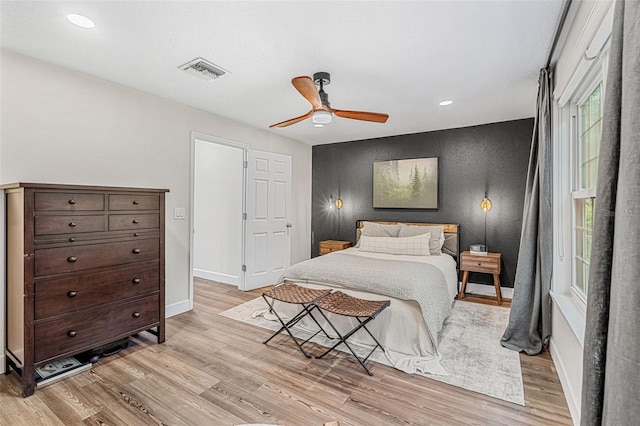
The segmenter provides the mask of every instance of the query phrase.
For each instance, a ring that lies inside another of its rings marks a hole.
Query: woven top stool
[[[331,293],[331,289],[313,289],[302,287],[288,281],[283,283],[275,286],[262,294],[263,298],[269,306],[270,311],[274,313],[282,325],[282,327],[263,343],[266,344],[285,329],[298,348],[308,359],[312,357],[305,351],[302,346],[322,331],[329,338],[330,338],[313,315],[312,311],[317,308],[316,303],[327,296]],[[300,344],[297,338],[293,335],[291,328],[307,315],[310,316],[319,328],[317,332]],[[275,300],[282,302],[301,305],[302,309],[292,319],[285,323],[275,309]]]
[[[379,346],[383,350],[382,346],[366,327],[366,324],[373,320],[380,313],[390,305],[390,301],[386,300],[378,301],[362,299],[351,296],[339,291],[336,291],[324,297],[315,303],[320,309],[320,313],[333,329],[340,339],[336,344],[321,355],[315,358],[322,358],[333,350],[342,343],[349,349],[352,354],[369,375],[373,375],[370,370],[366,367],[365,363],[368,359]],[[362,327],[377,344],[363,360],[359,357],[346,341]],[[354,328],[343,336],[329,320],[322,310],[335,314],[344,316],[355,317],[359,324]]]

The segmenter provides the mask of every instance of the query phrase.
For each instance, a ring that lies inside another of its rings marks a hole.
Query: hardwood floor
[[[160,345],[154,343],[154,336],[144,332],[132,338],[131,346],[118,354],[100,360],[91,370],[37,390],[34,396],[24,399],[19,396],[18,380],[15,374],[0,376],[0,425],[232,425],[246,423],[266,423],[292,425],[317,425],[336,420],[342,425],[505,425],[526,424],[545,425],[572,424],[555,368],[548,353],[533,357],[521,355],[526,406],[520,406],[419,376],[413,376],[379,364],[370,364],[375,375],[369,378],[351,356],[340,352],[328,361],[308,360],[286,339],[277,337],[268,346],[261,343],[271,334],[267,331],[217,315],[222,311],[259,296],[259,291],[243,293],[234,287],[202,280],[196,280],[194,310],[167,320],[167,341]]]

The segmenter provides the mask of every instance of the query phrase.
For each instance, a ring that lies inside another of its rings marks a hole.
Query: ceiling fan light
[[[331,123],[332,119],[332,115],[331,112],[324,110],[315,110],[312,116],[312,120],[315,127],[321,127],[326,124]]]

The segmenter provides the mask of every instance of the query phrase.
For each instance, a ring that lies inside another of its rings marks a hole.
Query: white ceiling
[[[269,130],[313,145],[467,126],[534,116],[538,72],[545,64],[562,7],[562,0],[432,1],[173,1],[1,1],[1,44],[3,48],[179,102],[260,128],[306,113],[311,107],[290,84],[291,77],[322,71],[331,72],[332,82],[327,88],[333,108],[389,113],[390,117],[385,125],[338,118],[324,128],[313,128],[310,119],[286,128]],[[231,72],[223,77],[207,83],[176,68],[197,57],[203,57]],[[87,31],[71,24],[65,19],[66,13],[82,13],[95,21],[96,27]],[[442,99],[453,99],[453,106],[437,106]]]

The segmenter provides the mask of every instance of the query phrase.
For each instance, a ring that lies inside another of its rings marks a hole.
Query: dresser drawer
[[[75,233],[100,232],[106,230],[105,215],[87,215],[83,216],[35,216],[35,236],[44,235]]]
[[[500,274],[500,259],[495,257],[490,257],[479,255],[475,256],[462,256],[461,266],[461,270],[471,271],[476,272],[483,272],[495,274]]]
[[[111,266],[141,261],[159,259],[159,241],[155,239],[146,239],[111,243],[62,247],[35,250],[35,273],[36,277],[79,271],[95,268]]]
[[[159,214],[137,214],[127,215],[124,214],[120,215],[109,215],[109,230],[113,231],[118,230],[126,230],[152,228],[158,228],[160,220]]]
[[[109,195],[109,210],[159,210],[160,206],[160,199],[159,195],[153,195],[120,194],[116,195]]]
[[[155,229],[150,228],[142,230],[130,230],[106,232],[102,231],[98,232],[74,233],[70,234],[41,235],[36,236],[34,242],[39,249],[50,247],[57,247],[74,245],[95,244],[123,241],[138,240],[154,238],[159,238],[160,235],[159,228]],[[106,221],[106,215],[103,219]]]
[[[34,197],[35,210],[40,211],[102,211],[105,207],[105,196],[102,194],[93,194],[79,193],[35,192]]]
[[[159,290],[159,262],[153,262],[145,265],[130,267],[106,272],[85,274],[59,279],[36,281],[35,286],[35,320],[41,319],[86,308],[146,294]]]
[[[35,324],[34,343],[35,361],[36,363],[65,354],[86,350],[112,339],[154,326],[159,323],[159,296],[155,295],[136,300],[101,308],[84,310],[63,319]]]

